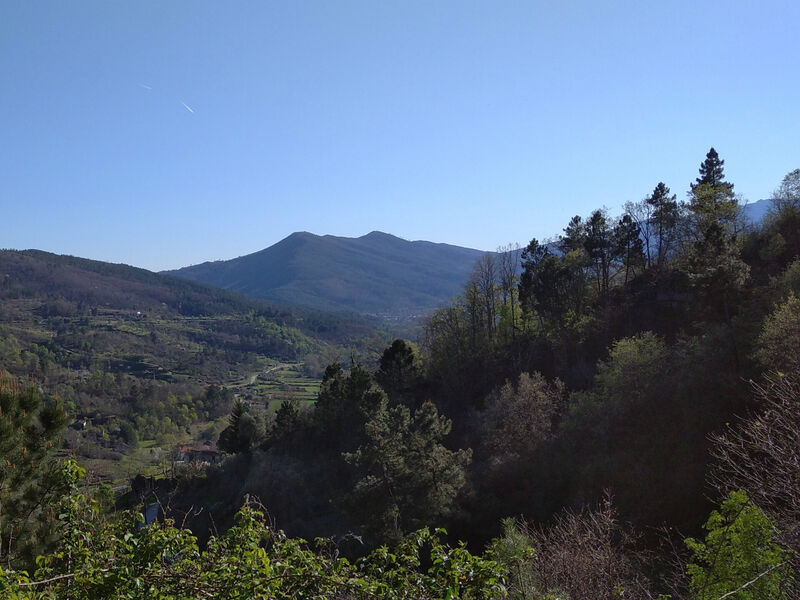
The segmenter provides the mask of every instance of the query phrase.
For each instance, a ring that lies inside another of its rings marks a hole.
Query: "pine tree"
[[[680,215],[676,195],[670,195],[670,188],[660,181],[654,189],[652,194],[644,201],[652,208],[652,229],[657,238],[655,263],[657,267],[663,266],[668,258],[675,249],[676,231]]]
[[[690,185],[693,191],[698,185],[725,186],[732,192],[733,190],[733,183],[724,182],[724,175],[723,166],[725,161],[720,159],[716,150],[711,147],[699,169],[700,177],[696,178],[696,183]]]
[[[735,223],[739,213],[739,207],[733,192],[734,187],[732,183],[724,181],[725,177],[723,167],[725,161],[720,159],[713,146],[708,153],[706,159],[701,165],[699,171],[700,177],[690,186],[689,199],[690,197],[689,209],[693,215],[695,235],[703,236],[707,228],[714,223],[718,223],[728,230],[735,230]]]
[[[63,491],[61,471],[55,456],[57,438],[66,423],[66,416],[61,403],[56,398],[44,402],[35,387],[21,389],[6,373],[0,373],[0,562],[13,567],[32,567],[34,557],[57,538],[57,518],[52,505]]]

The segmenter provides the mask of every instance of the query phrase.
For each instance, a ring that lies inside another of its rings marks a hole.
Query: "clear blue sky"
[[[642,2],[483,2],[397,1],[235,2],[231,1],[39,2],[0,2],[0,248],[36,248],[159,270],[243,255],[271,245],[297,229],[353,237],[378,229],[409,239],[425,239],[484,249],[558,234],[571,216],[604,206],[617,215],[625,201],[642,199],[662,179],[682,199],[710,145],[717,147],[737,192],[750,202],[770,195],[787,172],[800,166],[800,1]]]

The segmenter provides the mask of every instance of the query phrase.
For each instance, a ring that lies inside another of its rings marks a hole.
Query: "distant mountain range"
[[[259,252],[226,261],[209,262],[166,273],[238,292],[250,296],[283,303],[320,309],[378,315],[385,318],[411,318],[431,311],[461,292],[476,260],[484,253],[480,250],[424,241],[409,241],[382,232],[374,231],[361,237],[350,238],[298,232]]]
[[[374,231],[361,237],[352,238],[297,232],[270,247],[255,253],[229,260],[204,263],[166,272],[171,275],[234,291],[251,297],[328,311],[343,311],[375,315],[385,318],[405,319],[423,315],[445,304],[462,291],[476,260],[485,252],[479,250],[425,241],[408,241],[386,233]],[[763,219],[770,205],[770,200],[761,200],[742,207],[746,221],[757,223]]]
[[[743,206],[743,212],[745,219],[751,223],[756,224],[760,223],[764,218],[772,205],[772,201],[769,199],[764,199],[749,203]]]

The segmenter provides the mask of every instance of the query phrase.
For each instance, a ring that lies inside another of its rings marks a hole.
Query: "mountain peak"
[[[356,238],[314,234],[304,231],[295,232],[274,245],[252,254],[227,261],[182,269],[171,274],[228,289],[259,298],[295,305],[327,310],[341,310],[383,315],[392,318],[424,314],[446,303],[461,291],[476,259],[483,255],[480,251],[453,246],[411,241],[377,230]]]
[[[383,232],[376,230],[374,230],[364,235],[358,239],[403,239],[393,235]]]

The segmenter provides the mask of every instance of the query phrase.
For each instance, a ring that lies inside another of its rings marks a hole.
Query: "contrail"
[[[152,90],[153,88],[150,86],[145,84],[139,83],[138,85],[144,89],[148,90]]]
[[[194,114],[195,111],[189,106],[186,103],[182,102],[181,103],[190,113]]]

